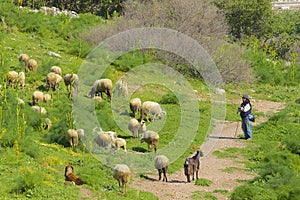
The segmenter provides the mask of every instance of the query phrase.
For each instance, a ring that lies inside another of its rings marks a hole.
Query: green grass
[[[193,191],[192,198],[192,199],[196,200],[200,199],[207,200],[217,200],[218,198],[211,193],[207,192],[199,191],[195,191],[194,193]]]
[[[195,181],[195,185],[204,186],[209,187],[212,183],[213,182],[209,180],[204,178],[200,178]]]

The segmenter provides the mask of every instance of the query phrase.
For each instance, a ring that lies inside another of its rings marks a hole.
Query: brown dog
[[[76,176],[74,173],[74,169],[73,166],[69,164],[69,166],[68,164],[65,168],[65,181],[67,181],[73,183],[75,185],[82,185],[84,182],[78,177],[80,176]]]

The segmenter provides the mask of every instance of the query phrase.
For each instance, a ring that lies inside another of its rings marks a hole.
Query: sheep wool
[[[56,66],[52,66],[50,70],[50,72],[54,72],[54,73],[59,75],[62,76],[62,71],[60,67]]]
[[[44,101],[44,96],[43,92],[39,91],[35,91],[32,96],[32,105],[35,105],[37,102]]]
[[[147,130],[149,131],[144,132],[142,138],[140,139],[141,143],[146,142],[148,145],[148,150],[150,150],[151,144],[154,148],[155,153],[156,152],[158,145],[159,136],[158,133],[154,132],[155,131],[151,131]]]
[[[18,76],[19,76],[18,72],[14,71],[9,71],[7,74],[7,79],[8,85],[13,86],[14,86],[14,85],[18,80]]]
[[[63,78],[59,75],[54,73],[55,72],[51,72],[47,74],[46,79],[46,88],[48,91],[51,87],[54,92],[55,90],[59,85],[59,83],[62,79]]]
[[[146,126],[144,121],[143,120],[140,122],[138,122],[138,120],[134,118],[130,119],[130,120],[128,124],[128,128],[131,132],[134,138],[139,137],[139,134],[146,131]]]
[[[33,110],[42,114],[46,114],[47,112],[45,108],[44,107],[36,106],[32,106],[32,108]]]
[[[67,135],[66,136],[68,141],[70,145],[73,149],[76,149],[78,145],[78,135],[77,131],[73,129],[69,129],[67,132]]]
[[[79,78],[77,74],[66,74],[64,77],[64,81],[65,85],[70,92],[70,87],[72,86],[76,91],[78,88],[78,84]]]
[[[103,99],[102,93],[105,92],[110,102],[112,95],[112,81],[109,79],[98,79],[100,80],[96,80],[93,85],[89,94],[91,97],[92,98],[96,95],[100,94]]]
[[[169,164],[169,160],[166,156],[162,155],[158,155],[160,156],[156,156],[154,161],[154,165],[156,169],[161,169],[167,167]]]
[[[25,54],[20,54],[18,58],[20,62],[23,62],[25,66],[26,68],[28,63],[28,62],[30,59],[29,55]]]
[[[28,62],[28,65],[27,66],[30,71],[36,72],[38,67],[38,64],[36,60],[32,59],[31,58]]]
[[[119,187],[121,187],[123,193],[126,192],[126,185],[130,180],[131,172],[128,166],[124,164],[118,164],[114,166],[113,177],[114,178],[118,181]]]
[[[130,100],[130,109],[132,112],[135,118],[136,114],[137,113],[140,111],[142,103],[140,99],[141,98],[134,98]]]
[[[157,102],[147,101],[143,103],[141,109],[141,119],[143,119],[145,115],[146,117],[146,119],[149,123],[149,116],[152,115],[153,117],[153,119],[151,120],[155,121],[156,117],[162,118],[161,117],[166,114],[166,112],[162,110],[162,109],[158,103]]]

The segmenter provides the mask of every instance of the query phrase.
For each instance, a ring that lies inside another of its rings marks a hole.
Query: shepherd
[[[240,106],[238,108],[238,112],[240,112],[240,116],[242,120],[242,129],[244,133],[244,136],[245,140],[251,140],[252,138],[252,123],[249,117],[249,115],[252,115],[252,106],[249,99],[248,94],[247,96],[246,94],[242,96],[242,102]]]

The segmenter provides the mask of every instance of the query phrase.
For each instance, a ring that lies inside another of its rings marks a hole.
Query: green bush
[[[160,101],[161,104],[178,104],[178,100],[175,94],[171,92],[168,93],[162,96],[161,100]]]

